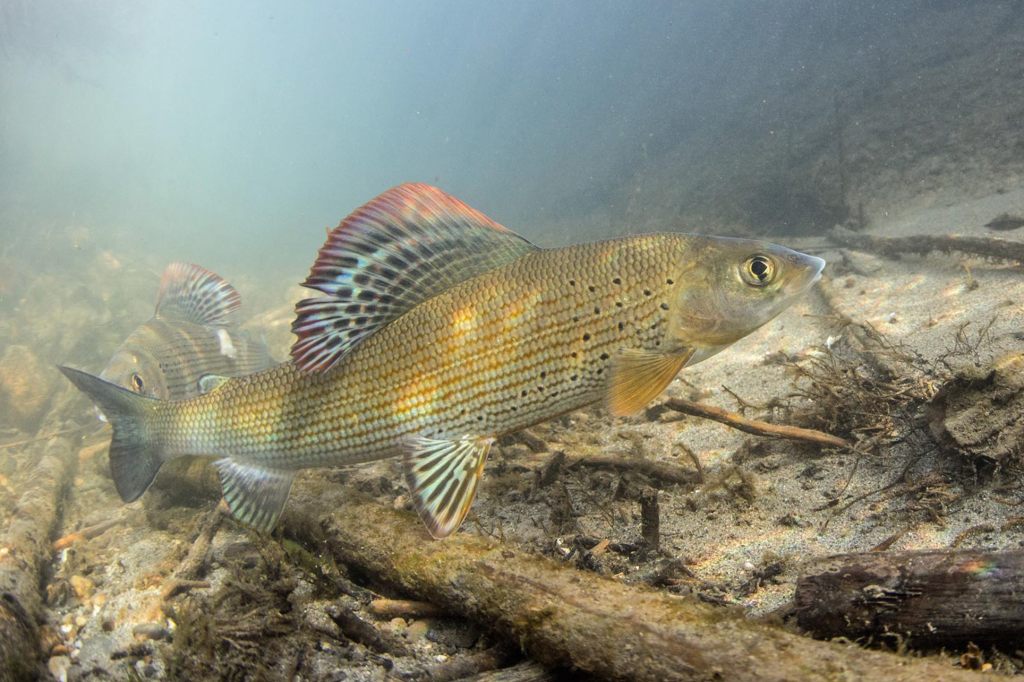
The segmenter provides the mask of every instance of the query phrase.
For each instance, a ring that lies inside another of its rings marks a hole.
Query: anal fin
[[[438,539],[446,537],[458,529],[468,512],[474,498],[493,439],[488,437],[467,437],[455,440],[442,440],[419,437],[409,440],[403,463],[406,479],[415,507],[431,535]]]
[[[295,470],[266,467],[248,463],[239,462],[229,458],[214,461],[220,475],[224,498],[234,518],[263,532],[271,532],[285,506],[295,474]]]
[[[637,414],[652,400],[663,391],[694,354],[694,349],[687,348],[675,353],[669,353],[636,349],[621,350],[612,360],[611,374],[607,400],[609,410],[613,416],[627,416]]]

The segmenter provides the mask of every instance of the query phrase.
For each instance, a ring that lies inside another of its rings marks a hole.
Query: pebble
[[[86,577],[79,575],[72,575],[69,580],[70,584],[75,595],[78,599],[83,601],[89,598],[93,593],[95,586],[92,580]]]
[[[407,628],[408,637],[413,640],[424,638],[432,625],[429,621],[421,619],[413,621]]]
[[[52,677],[59,682],[67,682],[68,676],[68,671],[71,665],[71,660],[68,656],[62,655],[53,656],[48,660],[47,667]]]

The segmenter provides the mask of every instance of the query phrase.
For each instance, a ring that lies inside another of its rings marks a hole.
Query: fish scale
[[[286,502],[296,469],[351,464],[400,454],[411,500],[433,537],[444,537],[458,529],[474,497],[492,442],[503,435],[604,399],[613,416],[635,414],[663,390],[684,366],[702,361],[775,317],[818,278],[825,261],[765,242],[680,234],[643,235],[553,249],[540,249],[435,187],[413,184],[396,187],[356,210],[330,233],[304,284],[326,295],[297,303],[291,362],[253,375],[216,381],[204,395],[177,402],[144,399],[77,370],[61,368],[72,381],[95,400],[114,425],[110,454],[112,474],[121,497],[129,502],[144,493],[164,460],[188,454],[216,456],[225,499],[233,516],[262,530],[272,529]]]

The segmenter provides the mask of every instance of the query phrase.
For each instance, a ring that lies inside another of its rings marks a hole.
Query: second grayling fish
[[[216,274],[197,265],[177,262],[169,264],[163,274],[153,317],[133,330],[114,354],[100,376],[106,380],[145,396],[168,400],[180,400],[194,397],[207,391],[211,377],[242,376],[266,369],[276,364],[263,342],[238,329],[237,312],[241,305],[240,295],[232,285]]]

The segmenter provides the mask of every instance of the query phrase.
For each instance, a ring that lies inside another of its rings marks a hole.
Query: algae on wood
[[[38,625],[43,619],[43,604],[40,590],[44,568],[51,555],[51,543],[59,516],[62,497],[71,478],[74,455],[69,441],[64,438],[53,438],[43,447],[41,456],[25,478],[25,486],[11,513],[0,543],[0,663],[0,680],[36,679],[42,654],[38,638]]]
[[[843,644],[814,641],[765,624],[747,621],[741,613],[590,574],[470,534],[460,534],[442,542],[431,540],[414,515],[389,509],[352,492],[307,479],[297,490],[284,518],[285,529],[311,543],[321,543],[327,551],[368,577],[397,586],[410,595],[488,625],[520,645],[534,659],[553,667],[574,668],[607,678],[650,680],[886,679],[891,680],[974,679],[943,661],[905,658]]]

